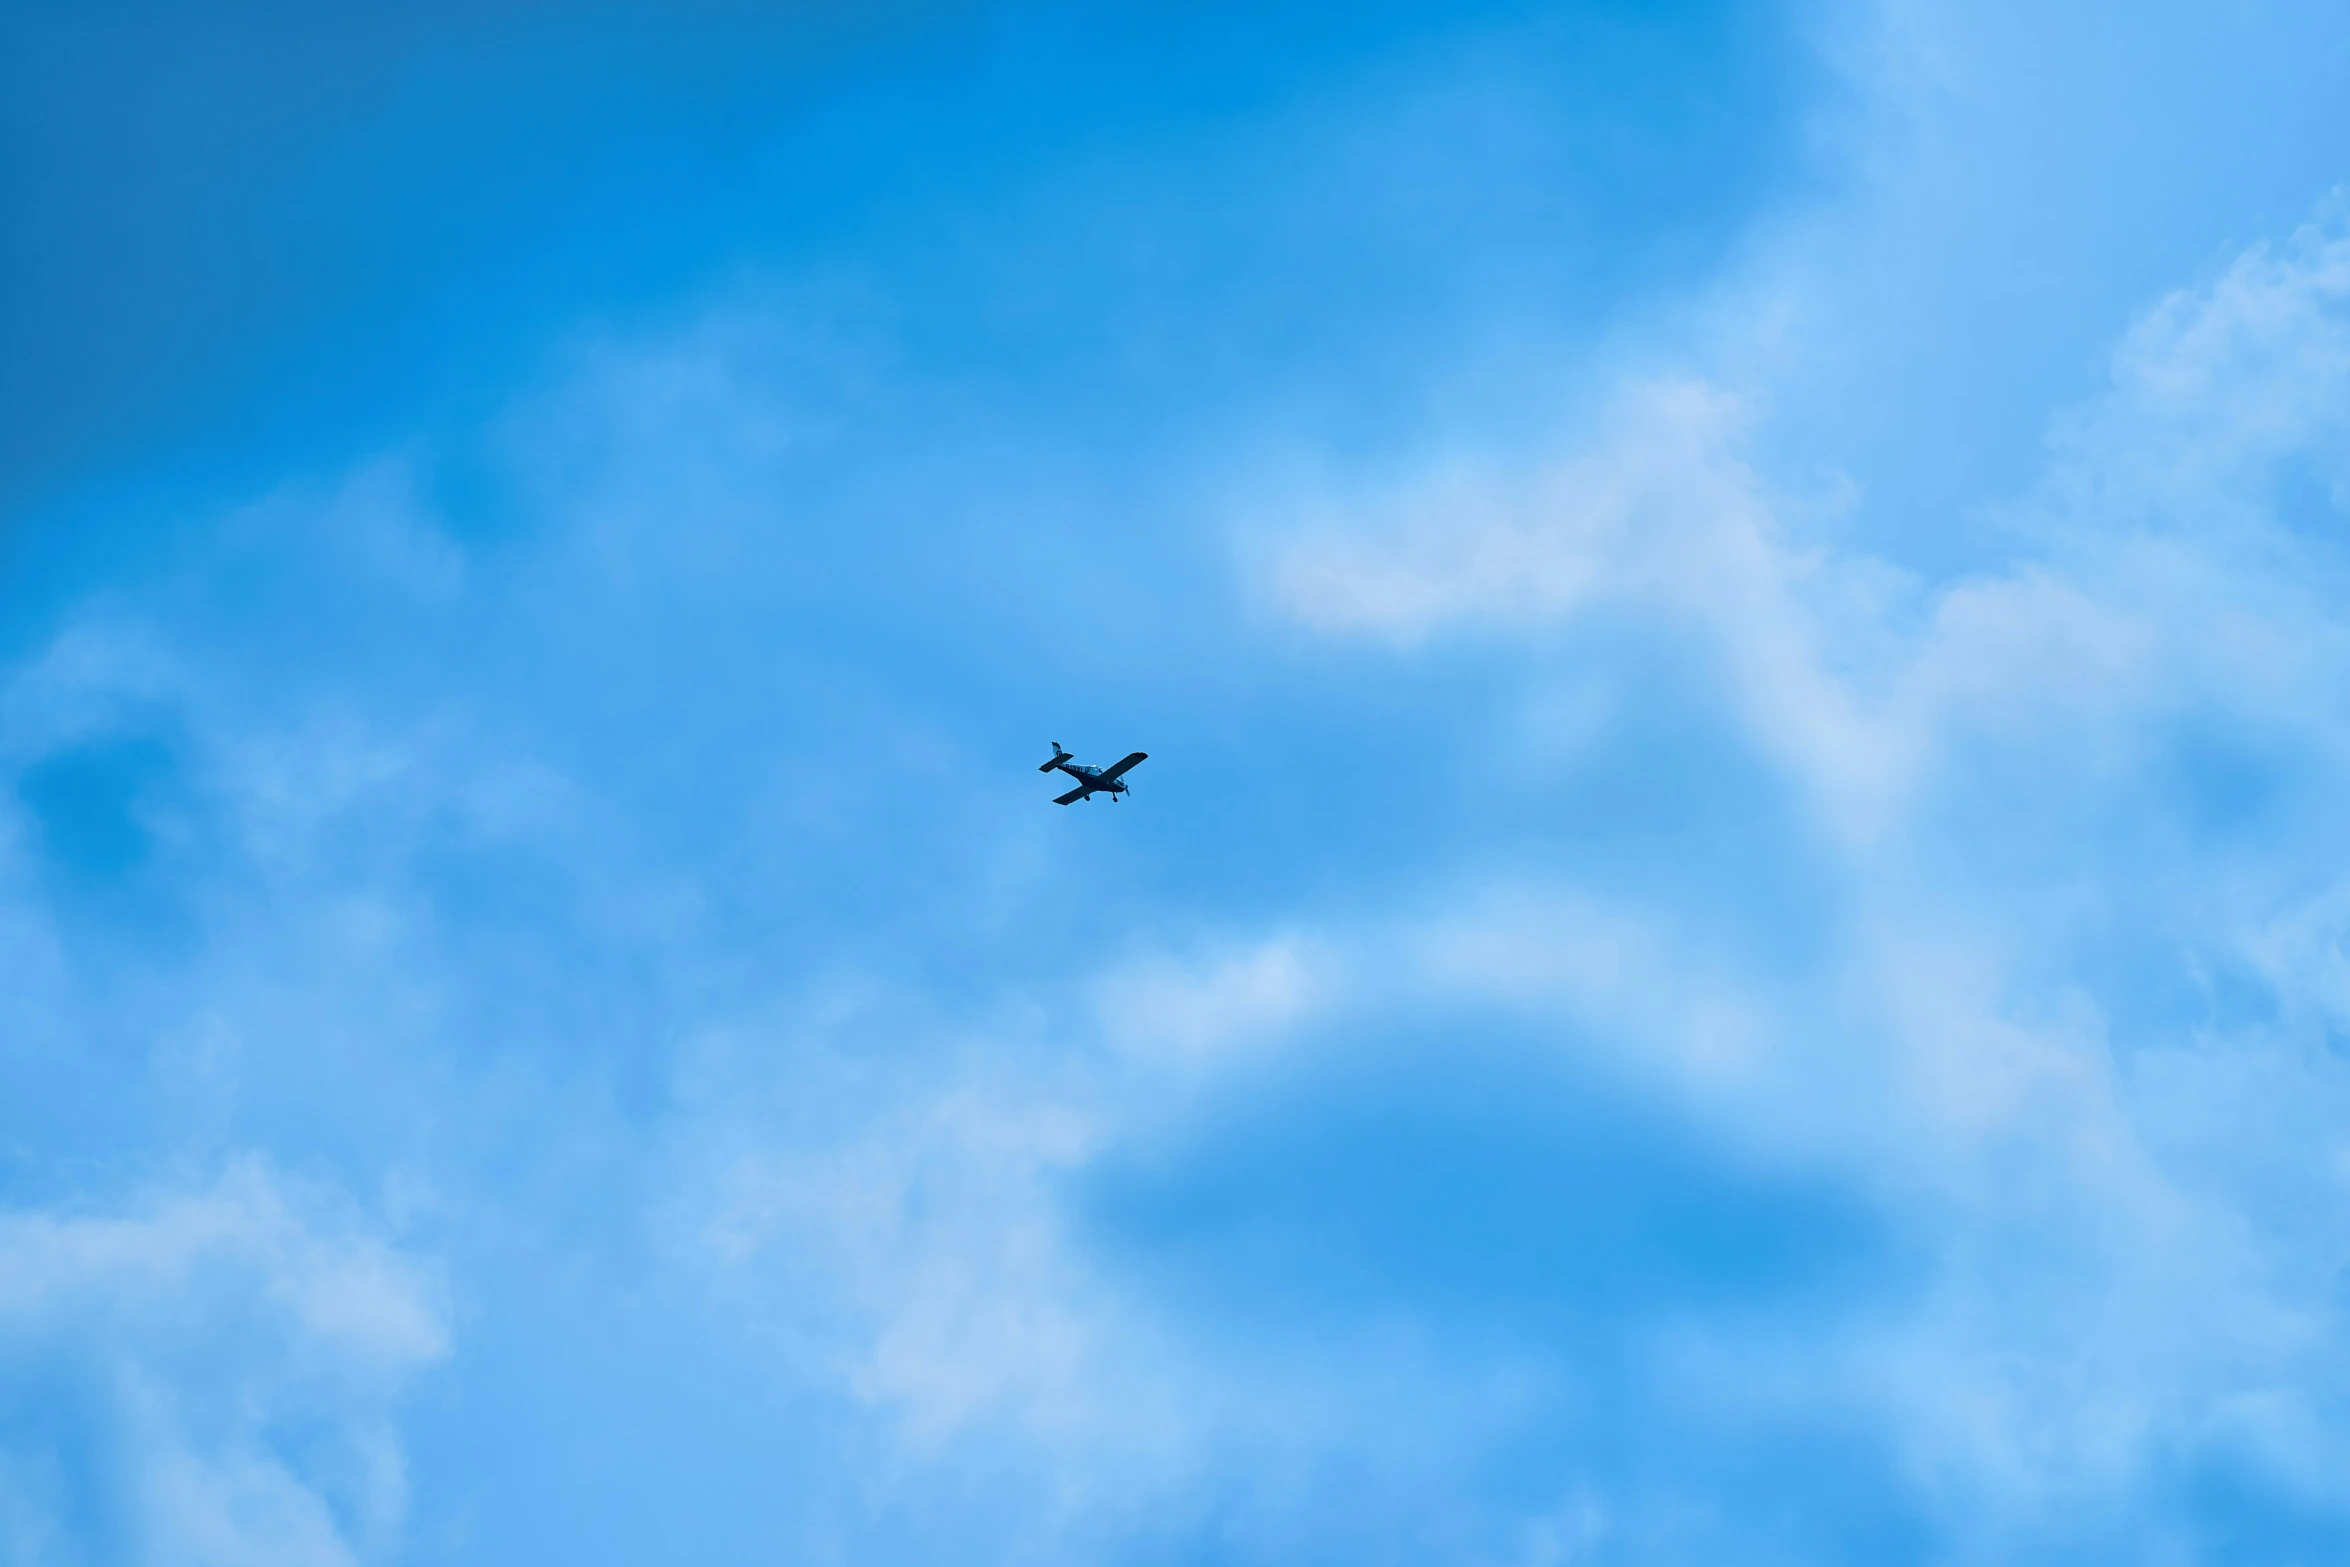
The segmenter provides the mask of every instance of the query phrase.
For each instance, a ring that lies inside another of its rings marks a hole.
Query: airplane
[[[1053,803],[1061,805],[1089,799],[1094,792],[1110,792],[1114,803],[1131,788],[1120,779],[1122,775],[1147,758],[1147,753],[1139,751],[1130,754],[1106,769],[1071,762],[1072,754],[1053,741],[1053,757],[1040,767],[1040,772],[1063,771],[1078,781],[1078,787],[1058,797]]]

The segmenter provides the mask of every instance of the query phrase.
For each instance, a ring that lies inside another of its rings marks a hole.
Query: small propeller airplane
[[[1106,769],[1072,762],[1072,754],[1053,741],[1053,757],[1040,767],[1040,772],[1050,772],[1057,769],[1077,780],[1078,787],[1056,798],[1054,803],[1062,805],[1089,799],[1095,792],[1108,792],[1115,803],[1121,795],[1130,792],[1130,786],[1121,781],[1122,775],[1147,758],[1147,753],[1136,751]]]

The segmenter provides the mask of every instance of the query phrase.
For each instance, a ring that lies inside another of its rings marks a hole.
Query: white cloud
[[[878,1409],[917,1453],[1013,1451],[1074,1511],[1128,1512],[1237,1452],[1268,1474],[1381,1451],[1406,1475],[1454,1436],[1473,1444],[1523,1411],[1541,1374],[1467,1366],[1405,1329],[1353,1356],[1313,1343],[1267,1366],[1109,1276],[1068,1202],[1073,1181],[1191,1098],[1396,1012],[1532,1019],[1698,1109],[1722,1137],[1833,1169],[1914,1221],[1933,1279],[1904,1312],[1834,1344],[1682,1346],[1711,1396],[1776,1412],[1831,1403],[1874,1408],[1985,1553],[2068,1502],[2126,1494],[2164,1443],[2233,1442],[2312,1495],[2345,1448],[2316,1405],[2345,1382],[2327,1294],[2345,1180],[2338,1077],[2298,1046],[2350,1020],[2350,894],[2286,864],[2174,841],[2144,864],[2085,830],[2159,817],[2142,784],[2163,723],[2197,705],[2271,733],[2338,782],[2350,653],[2328,594],[2331,540],[2271,524],[2270,469],[2299,460],[2339,483],[2345,242],[2315,237],[2168,303],[2130,336],[2111,395],[2065,424],[2049,482],[2010,510],[2028,559],[1933,591],[1812,538],[1746,456],[1761,434],[1738,398],[1690,380],[1632,383],[1589,439],[1534,469],[1451,456],[1389,492],[1350,486],[1282,506],[1309,519],[1249,564],[1270,602],[1314,630],[1412,649],[1444,636],[1540,640],[1580,620],[1626,620],[1695,648],[1752,746],[1808,800],[1841,905],[1826,973],[1772,977],[1656,900],[1602,896],[1531,868],[1504,884],[1430,888],[1396,906],[1304,916],[1194,951],[1142,951],[1025,1000],[1029,1016],[964,1015],[892,1069],[784,1042],[693,1085],[670,1209],[730,1298],[778,1329],[796,1364]],[[122,1218],[21,1216],[1,1224],[0,1333],[102,1362],[91,1393],[137,1460],[124,1485],[156,1561],[338,1561],[381,1551],[402,1509],[393,1392],[447,1346],[425,1276],[397,1253],[254,1172]],[[104,728],[115,702],[190,706],[244,850],[294,909],[343,908],[351,973],[395,968],[413,991],[469,982],[443,967],[375,963],[406,917],[430,938],[435,912],[369,880],[433,819],[499,843],[603,841],[567,861],[561,886],[619,910],[653,905],[593,792],[457,723],[380,727],[312,715],[240,730],[200,711],[207,684],[131,630],[97,618],[68,633],[4,697],[24,756]],[[549,470],[549,493],[597,497],[582,538],[555,540],[556,578],[639,573],[680,495],[695,514],[687,564],[718,569],[761,524],[772,475],[826,435],[771,418],[777,400],[695,346],[592,387],[589,412],[683,463],[656,483]],[[2121,924],[2185,966],[2241,959],[2276,994],[2280,1023],[2133,1035],[2072,951],[2095,918]],[[430,531],[407,532],[396,474],[377,468],[326,503],[402,591],[440,603],[481,585]],[[1522,1530],[1528,1560],[1579,1560],[1631,1526],[1602,1486]],[[37,1462],[16,1456],[0,1494],[0,1527],[30,1555],[61,1528]],[[1363,1415],[1396,1388],[1426,1422],[1398,1433]],[[327,1421],[329,1455],[273,1435],[294,1417]],[[1582,747],[1605,745],[1611,713],[1577,712]],[[230,1346],[191,1370],[186,1335]]]
[[[15,1402],[44,1401],[44,1419],[0,1440],[0,1534],[29,1561],[103,1559],[207,1567],[350,1563],[389,1556],[406,1506],[406,1476],[393,1414],[404,1384],[449,1351],[446,1317],[433,1276],[323,1197],[296,1189],[258,1164],[240,1164],[209,1189],[160,1195],[127,1212],[19,1211],[0,1214],[0,1381]],[[39,1434],[80,1430],[87,1440],[55,1444]]]
[[[1589,448],[1537,474],[1509,473],[1455,457],[1383,494],[1293,498],[1310,518],[1261,565],[1275,602],[1320,630],[1372,632],[1407,641],[1463,619],[1509,628],[1536,624],[1621,596],[1702,607],[1719,584],[1748,564],[1737,538],[1752,531],[1760,496],[1730,447],[1743,422],[1737,401],[1714,388],[1691,382],[1654,382],[1627,386]]]
[[[1288,498],[1272,509],[1309,518],[1283,531],[1252,524],[1246,535],[1278,540],[1248,566],[1271,602],[1321,632],[1374,634],[1409,646],[1447,629],[1492,634],[1534,632],[1595,612],[1641,617],[1698,639],[1764,745],[1815,785],[1828,827],[1842,834],[1872,832],[1900,755],[1897,735],[1869,720],[1869,671],[1885,641],[1880,619],[1902,584],[1884,568],[1798,545],[1779,521],[1770,492],[1739,454],[1748,421],[1737,398],[1704,383],[1636,381],[1624,387],[1588,440],[1557,461],[1524,473],[1446,457],[1427,474],[1385,494]]]
[[[2260,520],[2262,495],[2242,492],[2260,464],[2295,458],[2312,459],[2339,481],[2350,418],[2339,393],[2350,380],[2350,237],[2335,224],[2312,224],[2282,247],[2254,246],[2207,288],[2178,290],[2138,321],[2115,350],[2112,394],[2071,417],[2060,426],[2062,495],[2070,503],[2094,496],[2110,514],[2123,497],[2142,511],[2113,520],[2133,522],[2166,513],[2210,538],[2221,523]]]
[[[2196,716],[2261,737],[2291,788],[2335,798],[2350,776],[2350,571],[2350,236],[2314,229],[2158,306],[2123,341],[2109,394],[2060,421],[2046,483],[2002,514],[2025,552],[2009,569],[1920,592],[1881,567],[1804,541],[1740,455],[1754,438],[1718,392],[1633,385],[1574,456],[1519,474],[1447,458],[1393,493],[1328,501],[1251,568],[1274,602],[1311,628],[1417,644],[1439,634],[1540,637],[1604,611],[1705,650],[1753,746],[1813,799],[1849,891],[1836,996],[1751,991],[1734,999],[1753,1117],[1799,1127],[1911,1202],[1938,1255],[1928,1300],[1843,1373],[1879,1385],[1886,1411],[1985,1548],[2086,1498],[2110,1501],[2198,1442],[2241,1448],[2310,1498],[2350,1451],[2319,1410],[2350,1386],[2328,1269],[2305,1258],[2350,1221],[2334,1119],[2303,1107],[2350,1103],[2343,1073],[2308,1024],[2342,1012],[2340,832],[2304,821],[2246,840],[2201,836],[2163,791],[2172,726]],[[1624,993],[1678,992],[1703,953],[1678,944],[1668,910],[1643,914],[1653,958],[1579,928],[1506,917],[1445,945],[1496,994],[1591,997],[1587,974],[1614,975]],[[2085,944],[2135,931],[2156,964],[2250,966],[2274,995],[2275,1020],[2152,1030],[2107,1012],[2147,981],[2099,978]],[[1685,1005],[1637,1020],[1659,1042],[1706,1033]],[[2301,514],[2287,489],[2310,474]]]
[[[1300,937],[1280,936],[1186,963],[1163,953],[1140,958],[1110,972],[1097,983],[1097,1013],[1090,1025],[1116,1050],[1144,1060],[1194,1068],[1227,1054],[1283,1039],[1324,1009],[1351,986],[1341,956]]]
[[[1407,1444],[1363,1420],[1362,1377],[1390,1377],[1429,1425],[1472,1446],[1524,1408],[1444,1349],[1402,1335],[1355,1359],[1316,1343],[1268,1367],[1114,1277],[1068,1204],[1073,1182],[1207,1089],[1349,1037],[1349,1025],[1400,1012],[1530,1018],[1669,1092],[1727,1140],[1835,1172],[1912,1228],[1926,1281],[1897,1308],[1818,1341],[1676,1345],[1709,1397],[1762,1412],[1868,1409],[1964,1549],[1991,1560],[2073,1508],[2156,1516],[2162,1464],[2209,1447],[2254,1454],[2265,1475],[2310,1497],[2350,1450],[2323,1407],[2350,1384],[2319,1246],[2337,1245],[2344,1191],[2339,1073],[2304,1048],[2325,1023],[2346,1028],[2343,892],[2282,852],[2245,852],[2179,828],[2151,773],[2178,717],[2201,709],[2282,739],[2292,766],[2350,772],[2350,648],[2329,593],[2332,540],[2279,522],[2268,487],[2280,463],[2339,473],[2343,242],[2313,236],[2161,306],[2118,354],[2112,393],[2063,422],[2045,483],[2007,509],[2020,557],[2003,570],[1930,586],[1820,540],[1747,455],[1769,432],[1730,394],[1690,381],[1638,381],[1564,458],[1526,468],[1454,454],[1395,486],[1301,489],[1251,511],[1305,518],[1246,563],[1264,599],[1311,630],[1413,650],[1445,636],[1539,642],[1576,623],[1626,621],[1695,649],[1749,745],[1806,800],[1837,909],[1820,971],[1774,975],[1655,901],[1611,899],[1530,870],[1504,885],[1433,887],[1403,906],[1303,917],[1196,951],[1144,951],[995,1014],[906,1021],[880,993],[844,1004],[882,1017],[909,1065],[874,1066],[805,1042],[844,1021],[794,1019],[693,1088],[668,1213],[726,1298],[774,1329],[796,1366],[863,1400],[924,1460],[975,1453],[1017,1467],[1074,1516],[1129,1514],[1238,1452],[1267,1475]],[[2083,949],[2119,930],[2139,962],[2251,968],[2275,994],[2280,1023],[2134,1023]],[[1524,1533],[1528,1555],[1568,1560],[1633,1526],[1603,1486]],[[739,394],[683,365],[653,412]],[[802,437],[734,429],[763,473]],[[612,534],[650,507],[622,492]],[[1608,714],[1576,720],[1603,745]]]

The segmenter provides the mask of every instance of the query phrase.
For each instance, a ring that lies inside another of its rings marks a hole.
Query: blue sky
[[[50,1564],[573,1563],[2319,1563],[2349,1556],[2350,786],[2350,31],[2337,7],[1975,4],[545,5],[95,5],[0,15],[0,1561]],[[1132,801],[1053,808],[1047,739],[1096,759],[1148,748]]]

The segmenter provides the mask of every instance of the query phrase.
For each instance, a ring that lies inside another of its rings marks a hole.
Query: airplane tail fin
[[[1050,772],[1074,755],[1060,747],[1057,741],[1051,742],[1054,754],[1050,760],[1039,768],[1039,772]]]

